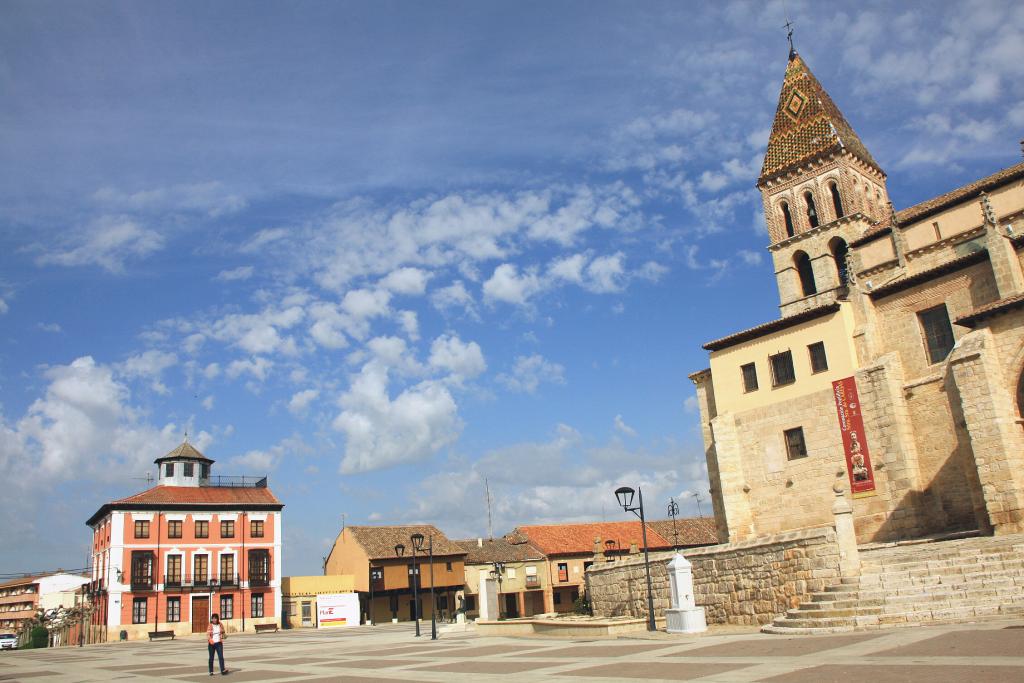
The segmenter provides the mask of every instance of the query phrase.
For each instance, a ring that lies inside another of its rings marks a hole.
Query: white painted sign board
[[[317,596],[317,628],[359,626],[360,614],[359,602],[357,593],[342,593],[340,594],[322,594]]]

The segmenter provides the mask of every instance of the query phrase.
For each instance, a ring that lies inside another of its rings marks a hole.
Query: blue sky
[[[434,522],[455,537],[487,533],[483,480],[491,483],[496,534],[522,523],[626,517],[615,508],[614,487],[640,484],[654,512],[681,494],[684,514],[697,514],[692,491],[708,491],[690,372],[708,365],[700,343],[778,316],[756,181],[788,53],[782,3],[646,3],[1,2],[0,10],[0,443],[1,572],[84,566],[89,536],[83,522],[102,502],[143,489],[154,459],[177,445],[186,430],[224,474],[266,474],[286,507],[286,573],[315,573],[342,523]],[[1024,9],[1013,3],[831,3],[830,8],[790,1],[797,47],[889,176],[889,192],[899,209],[1019,161],[1024,122]]]

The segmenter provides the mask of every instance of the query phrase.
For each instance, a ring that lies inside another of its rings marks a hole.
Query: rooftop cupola
[[[158,486],[189,486],[194,487],[205,486],[209,484],[211,466],[214,461],[203,454],[190,444],[186,436],[182,443],[175,449],[154,461],[158,468]]]

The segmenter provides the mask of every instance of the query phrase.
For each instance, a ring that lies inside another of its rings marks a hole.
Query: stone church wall
[[[839,582],[839,548],[834,527],[817,527],[737,543],[686,550],[683,554],[692,564],[696,604],[705,608],[708,624],[764,624],[814,592]],[[626,616],[641,617],[646,615],[646,582],[643,555],[629,559],[591,566],[586,573],[591,602],[595,616]],[[673,552],[659,552],[650,556],[655,613],[659,619],[670,606],[670,589],[666,565],[673,556]]]

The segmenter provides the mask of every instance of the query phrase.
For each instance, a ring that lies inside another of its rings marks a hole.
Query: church
[[[997,535],[1024,532],[1024,162],[897,212],[889,201],[885,173],[799,54],[791,51],[757,188],[761,191],[780,305],[780,317],[706,343],[710,368],[689,375],[695,384],[719,542],[732,542],[830,523],[836,491],[844,491],[852,506],[858,543],[890,541],[963,531]]]

